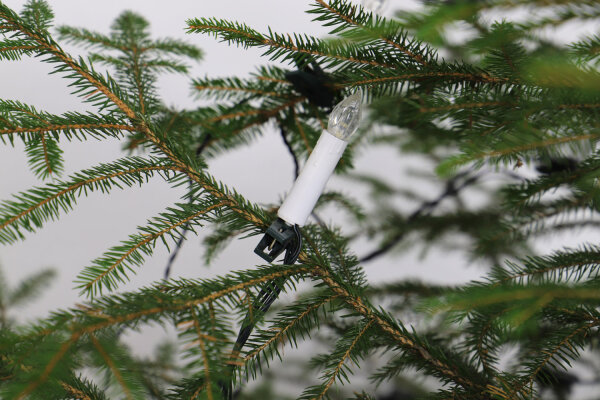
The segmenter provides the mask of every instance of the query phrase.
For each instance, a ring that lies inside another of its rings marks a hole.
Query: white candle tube
[[[324,130],[311,154],[306,162],[287,197],[281,206],[278,212],[279,217],[290,224],[303,226],[307,220],[324,189],[327,182],[332,174],[348,143],[345,141],[334,136],[326,130]]]

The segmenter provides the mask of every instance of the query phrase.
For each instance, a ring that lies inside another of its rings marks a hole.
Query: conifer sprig
[[[17,195],[11,200],[4,201],[0,209],[0,240],[4,243],[11,243],[24,237],[24,231],[34,231],[48,221],[58,218],[61,212],[67,212],[73,209],[80,195],[95,191],[107,193],[114,187],[120,188],[143,184],[154,174],[165,174],[165,180],[169,177],[169,173],[173,174],[181,171],[170,163],[157,158],[145,159],[137,157],[123,159],[109,164],[102,164],[95,168],[84,170],[72,176],[70,180],[53,182],[43,187],[35,188]]]
[[[89,56],[91,61],[105,64],[114,67],[117,73],[117,81],[127,93],[135,93],[135,97],[130,95],[129,104],[135,104],[136,111],[144,115],[151,115],[156,113],[159,108],[155,85],[156,81],[156,75],[161,72],[187,72],[187,66],[172,56],[189,58],[196,61],[200,59],[202,55],[201,51],[194,46],[178,40],[170,39],[152,40],[149,34],[147,21],[140,16],[132,12],[125,12],[113,23],[110,36],[88,30],[64,26],[59,28],[60,37],[68,41],[102,52],[103,53],[92,52]],[[109,55],[116,52],[115,56]]]
[[[68,78],[73,80],[72,84],[75,88],[74,93],[78,94],[83,100],[103,109],[116,110],[110,107],[114,104],[117,108],[122,109],[125,105],[122,93],[114,81],[109,77],[104,77],[98,73],[81,58],[77,62],[63,51],[60,47],[50,36],[47,31],[41,30],[31,25],[5,5],[0,4],[0,17],[3,29],[0,33],[10,33],[19,38],[32,41],[38,48],[37,55],[45,57],[45,61],[55,64],[54,71],[61,74]],[[49,20],[53,16],[46,13],[43,17]],[[133,113],[127,117],[136,118]]]
[[[192,207],[181,203],[177,208],[171,207],[157,218],[150,221],[148,226],[140,228],[140,234],[131,235],[130,239],[117,246],[111,248],[101,257],[93,261],[91,266],[86,267],[78,276],[76,282],[80,288],[91,296],[102,293],[103,287],[108,291],[114,290],[117,286],[117,282],[124,282],[128,280],[128,272],[135,273],[134,267],[140,267],[144,262],[144,255],[151,256],[156,243],[159,239],[169,248],[165,235],[176,243],[181,236],[183,226],[193,230],[195,225],[199,225],[199,220],[208,218],[206,214],[219,209],[223,204],[207,204],[197,201]]]
[[[227,42],[245,47],[257,47],[266,48],[264,55],[268,55],[272,61],[280,59],[284,61],[296,59],[294,55],[299,54],[301,60],[313,59],[326,67],[342,69],[346,67],[366,66],[391,68],[393,64],[388,64],[385,55],[374,51],[369,52],[370,57],[365,57],[365,53],[361,53],[357,47],[351,44],[345,44],[333,42],[328,42],[306,35],[287,36],[270,31],[264,35],[243,24],[214,18],[201,18],[188,20],[188,31],[194,33],[205,33],[210,34]]]
[[[374,39],[381,40],[393,50],[413,61],[424,66],[431,61],[436,61],[435,52],[429,47],[409,38],[401,25],[392,20],[383,18],[365,11],[362,7],[357,7],[343,1],[337,0],[327,2],[323,0],[317,0],[314,8],[307,12],[319,15],[313,20],[325,22],[325,26],[335,26],[329,34],[341,34],[345,37],[368,42]]]
[[[228,308],[232,306],[245,310],[247,304],[237,295],[242,291],[262,284],[276,277],[288,277],[288,286],[308,272],[306,268],[291,267],[285,268],[271,266],[252,271],[246,271],[213,280],[199,281],[185,280],[156,285],[137,292],[103,297],[78,308],[55,313],[51,320],[39,327],[34,327],[23,345],[12,349],[10,357],[18,360],[25,365],[32,365],[32,369],[15,370],[14,373],[20,375],[6,389],[5,393],[14,394],[16,399],[35,392],[42,393],[56,385],[60,376],[65,376],[73,364],[73,358],[86,346],[91,346],[97,350],[88,340],[90,336],[112,331],[116,327],[125,325],[133,328],[142,324],[178,319],[191,307],[210,304],[213,309],[222,306]],[[219,342],[221,350],[228,342]],[[39,342],[39,335],[48,338]],[[48,354],[42,358],[39,354]]]
[[[249,348],[244,358],[246,364],[245,369],[248,375],[255,377],[262,371],[263,363],[268,367],[269,363],[277,356],[280,360],[283,359],[280,349],[281,344],[288,343],[297,347],[299,339],[310,339],[311,331],[318,327],[320,320],[319,311],[323,310],[323,314],[335,310],[335,306],[331,303],[339,296],[334,295],[330,296],[321,296],[317,298],[310,298],[292,305],[283,310],[277,315],[277,319],[270,324],[271,329],[258,331],[247,344]]]
[[[364,356],[364,352],[360,349],[368,346],[364,342],[369,340],[369,336],[368,332],[374,322],[371,319],[366,321],[361,321],[352,328],[347,331],[339,340],[333,353],[326,355],[326,369],[321,378],[325,381],[322,385],[309,388],[305,390],[300,399],[315,399],[320,400],[326,397],[328,391],[336,380],[344,381],[349,381],[350,368],[347,364],[351,362],[357,365]]]

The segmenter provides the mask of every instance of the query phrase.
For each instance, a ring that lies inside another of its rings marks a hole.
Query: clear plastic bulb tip
[[[349,141],[350,137],[355,133],[359,125],[362,111],[361,107],[362,99],[362,92],[359,90],[336,105],[330,115],[328,123],[327,131],[338,138],[345,141]]]

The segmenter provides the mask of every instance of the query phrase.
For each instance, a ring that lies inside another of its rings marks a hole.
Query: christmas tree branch
[[[58,350],[44,367],[43,371],[37,379],[29,383],[16,397],[17,400],[24,400],[40,385],[45,382],[72,345],[81,337],[82,333],[80,332],[74,332],[67,341],[62,344]]]
[[[133,400],[132,395],[128,386],[119,370],[115,364],[115,360],[113,360],[101,344],[93,333],[90,333],[89,336],[91,342],[96,349],[118,382],[128,400]]]
[[[395,326],[365,304],[361,298],[353,295],[342,286],[336,282],[331,275],[325,268],[319,267],[315,267],[310,271],[324,282],[337,295],[355,311],[369,320],[372,320],[382,331],[396,342],[402,348],[415,354],[443,376],[452,381],[466,388],[484,389],[476,383],[471,381],[467,378],[460,375],[460,373],[450,366],[441,361],[437,360],[426,348],[416,343]],[[306,260],[306,255],[302,252],[299,258],[302,261]]]
[[[356,26],[374,36],[403,53],[420,64],[424,66],[428,65],[423,56],[412,52],[408,47],[389,39],[388,37],[379,33],[377,29],[370,26],[375,18],[364,13],[360,8],[356,16],[357,7],[348,5],[347,3],[339,1],[331,1],[328,3],[323,0],[315,0],[323,9],[332,14],[340,21],[342,26],[337,28],[333,33],[340,31],[345,28],[345,23],[349,26]],[[321,18],[317,18],[317,20],[326,20],[325,16]],[[318,12],[318,9],[310,12]],[[396,27],[397,32],[400,27]],[[358,21],[363,20],[365,23]]]
[[[130,240],[109,250],[105,256],[94,261],[92,266],[86,268],[77,276],[82,292],[88,292],[92,294],[100,292],[103,286],[110,290],[116,286],[114,280],[125,275],[124,268],[132,271],[132,265],[141,265],[143,258],[139,251],[149,254],[153,253],[151,249],[153,243],[164,236],[168,233],[175,237],[171,232],[183,226],[187,225],[192,221],[222,207],[223,203],[217,203],[206,207],[189,215],[189,211],[184,209],[180,210],[173,210],[173,214],[169,215],[163,214],[160,219],[152,222],[149,228],[143,230],[147,233],[132,236]]]
[[[14,200],[2,202],[0,213],[0,241],[7,243],[13,242],[22,236],[20,229],[33,230],[32,224],[39,227],[43,222],[57,217],[60,210],[67,211],[72,209],[76,201],[76,193],[98,190],[107,192],[112,185],[116,185],[120,182],[128,186],[142,182],[156,172],[183,172],[178,168],[155,159],[149,161],[132,158],[109,164],[103,164],[94,169],[85,170],[73,176],[71,181],[52,183],[45,187],[34,189],[17,196]]]
[[[202,354],[204,370],[205,384],[206,393],[208,400],[214,400],[213,390],[211,381],[210,374],[209,360],[210,358],[207,352],[205,341],[206,336],[202,333],[199,320],[194,307],[190,307],[190,313],[193,319],[193,325],[198,337],[197,341],[200,348]]]
[[[266,36],[246,26],[224,20],[201,18],[188,20],[188,32],[201,33],[207,33],[221,38],[225,41],[248,47],[267,47],[266,54],[271,54],[271,60],[275,60],[281,57],[290,58],[291,54],[297,53],[329,61],[330,64],[335,65],[346,62],[352,64],[367,65],[385,68],[395,68],[395,66],[378,60],[363,58],[356,48],[348,46],[329,44],[319,39],[305,35],[304,38],[295,34],[294,38],[271,32]]]
[[[84,124],[62,125],[49,125],[42,127],[38,127],[34,128],[30,127],[17,127],[10,129],[0,129],[0,135],[8,135],[22,133],[46,133],[62,131],[91,131],[99,129],[126,131],[133,132],[137,130],[135,127],[129,125],[119,124],[113,124],[107,123],[105,124]]]
[[[112,102],[132,120],[136,120],[136,114],[126,104],[109,86],[103,78],[80,63],[75,62],[72,58],[62,51],[58,45],[51,40],[48,36],[41,32],[33,30],[22,21],[21,18],[6,6],[0,3],[0,19],[4,20],[10,28],[9,29],[16,31],[30,39],[37,44],[42,51],[41,55],[47,55],[51,58],[62,64],[86,81],[96,89],[83,93],[90,95],[88,101],[94,101],[98,99],[93,95],[98,92],[103,94],[106,98]],[[76,84],[81,85],[81,79],[77,79]],[[57,71],[62,71],[65,69],[58,66]],[[85,90],[85,86],[81,86],[81,90]]]
[[[578,336],[586,337],[591,333],[591,329],[600,325],[599,321],[593,321],[580,327],[571,332],[559,341],[553,349],[543,351],[544,356],[540,363],[538,361],[538,366],[530,373],[529,373],[527,378],[522,385],[515,388],[515,392],[520,390],[521,388],[530,387],[532,382],[545,367],[554,360],[565,358],[562,352],[576,352],[576,348],[581,346],[571,342]]]
[[[61,386],[65,389],[68,394],[80,400],[95,400],[82,391],[64,382],[61,382]]]
[[[325,397],[327,392],[341,373],[343,373],[342,369],[347,360],[351,357],[352,352],[354,351],[357,344],[363,337],[374,321],[370,319],[360,330],[347,349],[340,359],[334,370],[332,371],[331,376],[324,386],[323,389],[315,399],[320,400]]]
[[[254,115],[260,115],[264,117],[263,121],[276,115],[281,111],[287,108],[289,108],[300,102],[304,100],[304,97],[296,97],[287,102],[277,106],[271,109],[266,109],[260,108],[237,112],[228,114],[220,115],[216,117],[208,119],[204,121],[205,124],[209,124],[229,119],[244,117]]]
[[[68,26],[59,26],[58,31],[60,37],[68,42],[75,43],[82,43],[88,47],[98,47],[119,50],[126,53],[129,49],[127,46],[120,44],[108,36],[95,32],[90,31],[86,29],[70,27]]]
[[[310,317],[314,312],[326,304],[339,297],[340,296],[337,294],[325,297],[320,300],[310,304],[307,308],[299,314],[295,315],[292,319],[288,320],[285,325],[277,328],[274,332],[271,330],[267,333],[271,336],[259,345],[255,347],[244,357],[244,361],[248,362],[256,358],[260,353],[265,351],[268,347],[276,348],[278,344],[286,339],[289,331],[292,329],[306,318]]]
[[[375,84],[380,84],[389,82],[410,81],[410,80],[417,81],[424,78],[436,78],[447,79],[453,81],[462,81],[478,83],[487,83],[496,84],[509,83],[508,78],[493,77],[485,73],[477,74],[461,72],[444,71],[434,72],[417,72],[398,75],[378,77],[366,79],[358,79],[339,84],[339,87],[345,88],[343,87],[365,86]]]

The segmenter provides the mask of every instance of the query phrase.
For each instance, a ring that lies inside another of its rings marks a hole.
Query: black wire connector
[[[296,231],[299,229],[297,225],[292,226],[280,218],[277,218],[268,228],[265,234],[255,249],[254,252],[266,261],[270,263],[274,261],[282,253],[287,250],[288,253],[299,246],[292,242],[299,240]],[[286,258],[288,257],[286,252]]]

